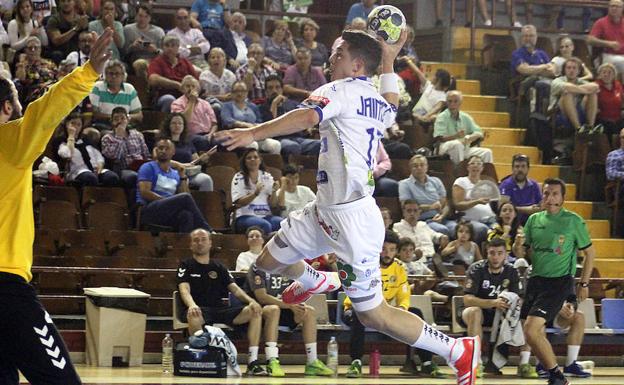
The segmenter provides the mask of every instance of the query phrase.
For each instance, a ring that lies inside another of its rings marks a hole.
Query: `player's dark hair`
[[[450,87],[451,83],[451,76],[449,72],[447,70],[443,69],[438,69],[435,74],[436,79],[440,82],[440,84],[444,89],[448,89]]]
[[[7,101],[12,102],[13,98],[12,88],[9,82],[11,81],[1,77],[0,78],[0,105],[5,103]]]
[[[385,234],[384,243],[389,243],[397,245],[399,244],[399,237],[394,231],[390,230],[386,230]]]
[[[405,237],[399,239],[398,247],[397,249],[399,253],[404,247],[405,247],[410,245],[414,247],[415,247],[415,244],[413,240],[409,238]]]
[[[265,167],[263,159],[258,150],[254,148],[247,148],[243,153],[240,158],[240,170],[244,177],[245,185],[249,187],[250,186],[249,171],[248,166],[247,168],[245,160],[247,155],[253,152],[257,153],[260,159],[260,164],[259,169],[263,171],[265,170]]]
[[[123,107],[115,107],[111,112],[111,118],[116,114],[122,114],[126,115],[128,114],[127,110]]]
[[[515,213],[515,216],[511,224],[511,229],[509,235],[513,240],[517,234],[518,228],[520,225],[518,215],[519,213],[516,207],[512,202],[508,201],[499,205],[496,218],[498,223],[502,230],[503,224],[501,216],[502,209],[507,205],[511,205]]]
[[[268,82],[273,81],[278,81],[283,88],[283,80],[281,76],[277,74],[271,74],[265,78],[265,86]]]
[[[256,231],[260,232],[261,235],[264,240],[266,240],[266,235],[262,228],[258,226],[252,226],[248,228],[247,229],[245,232],[246,237],[249,237],[250,232],[255,230]]]
[[[299,173],[299,169],[297,165],[290,163],[286,165],[285,165],[282,171],[282,175],[285,176],[290,175],[294,175]]]
[[[495,237],[486,242],[486,249],[487,249],[491,247],[502,247],[506,248],[506,242],[503,238],[499,237]]]
[[[370,75],[375,73],[381,61],[382,53],[380,44],[376,39],[366,32],[357,30],[345,30],[342,34],[342,39],[348,43],[348,50],[352,58],[358,58],[365,62],[365,72]]]
[[[152,11],[151,7],[145,4],[142,4],[137,7],[137,12],[138,14],[138,10],[141,9],[145,12],[150,16],[152,16]]]
[[[565,198],[566,189],[565,182],[559,178],[547,178],[543,183],[543,188],[547,185],[559,185],[561,189],[561,193]]]
[[[183,130],[179,138],[179,143],[187,143],[189,138],[188,135],[189,135],[188,131],[187,122],[184,115],[182,113],[176,112],[177,113],[172,113],[167,116],[164,121],[158,133],[158,139],[165,138],[172,139],[171,127],[170,126],[172,121],[174,117],[180,117],[183,122]]]
[[[460,219],[457,224],[455,230],[455,238],[458,238],[458,235],[460,227],[465,227],[469,232],[470,236],[470,240],[473,240],[474,236],[474,228],[470,221],[464,219]]]

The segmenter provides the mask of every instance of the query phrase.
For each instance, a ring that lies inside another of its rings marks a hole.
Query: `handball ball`
[[[406,20],[401,10],[396,7],[389,5],[382,5],[373,9],[368,16],[368,29],[375,35],[380,37],[389,44],[394,44],[399,40],[402,30],[406,24]]]

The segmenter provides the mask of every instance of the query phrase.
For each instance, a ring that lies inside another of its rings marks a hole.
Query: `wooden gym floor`
[[[382,376],[373,378],[366,375],[359,379],[348,379],[344,377],[346,365],[340,367],[341,376],[337,378],[303,377],[303,365],[282,365],[288,376],[281,378],[254,377],[230,378],[201,378],[177,377],[161,374],[160,365],[145,365],[141,367],[131,368],[100,368],[77,365],[78,371],[85,385],[98,384],[141,384],[145,385],[150,384],[282,384],[286,385],[305,384],[343,384],[388,385],[399,384],[422,385],[434,384],[447,385],[456,384],[456,380],[447,367],[442,368],[444,372],[450,375],[445,379],[432,379],[402,375],[398,366],[388,366],[382,367]],[[619,385],[624,384],[624,368],[620,367],[594,368],[594,376],[588,379],[571,379],[572,384],[597,385]],[[546,383],[545,379],[531,380],[522,379],[515,376],[516,368],[512,367],[504,369],[505,376],[480,379],[477,383],[485,385],[542,385]],[[363,373],[367,373],[367,367]],[[243,364],[242,369],[246,369]]]

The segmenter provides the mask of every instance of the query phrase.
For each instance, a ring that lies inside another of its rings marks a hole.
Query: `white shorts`
[[[385,236],[385,228],[380,211],[373,198],[367,196],[353,202],[325,207],[318,207],[315,202],[308,203],[303,209],[293,212],[281,222],[281,228],[267,245],[268,250],[274,258],[284,264],[291,265],[303,259],[311,259],[330,252],[337,254],[339,275],[345,292],[351,300],[356,311],[366,311],[377,307],[383,300],[379,260]]]

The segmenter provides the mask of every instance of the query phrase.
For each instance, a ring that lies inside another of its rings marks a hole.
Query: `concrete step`
[[[598,238],[594,238],[592,242],[596,250],[596,254],[597,258],[612,259],[619,259],[624,263],[624,239],[616,239]]]
[[[439,68],[444,69],[457,79],[465,79],[466,77],[467,65],[462,63],[455,63],[433,62],[422,62],[422,69],[424,73],[429,80],[433,80],[435,73]]]
[[[624,277],[624,264],[622,259],[613,259],[597,258],[594,262],[594,267],[597,268],[602,278],[620,278]]]
[[[500,127],[505,128],[510,126],[510,117],[509,113],[501,112],[491,112],[473,111],[464,109],[464,112],[470,114],[478,125],[482,127]]]
[[[547,178],[554,178],[559,177],[559,166],[545,165],[531,164],[530,172],[529,173],[529,177],[535,180],[540,183]],[[506,175],[511,174],[511,163],[503,163],[495,162],[494,164],[498,176],[501,178]],[[573,194],[568,196],[573,197]]]
[[[466,95],[481,95],[481,86],[480,81],[476,80],[457,79],[457,89]]]
[[[569,201],[564,201],[564,208],[565,208],[576,213],[585,219],[591,219],[593,210],[593,203],[584,201],[575,201],[571,200]],[[568,195],[566,191],[566,196]],[[624,257],[624,252],[622,256]]]
[[[599,238],[610,238],[610,222],[607,220],[596,220],[591,219],[585,220],[592,239]]]
[[[532,161],[537,163],[541,163],[541,151],[536,147],[523,146],[515,145],[484,145],[482,146],[492,150],[494,160],[497,161],[511,162],[512,156],[516,154],[523,154],[528,156]]]
[[[526,130],[518,128],[503,128],[487,127],[485,128],[481,127],[484,132],[484,140],[481,144],[485,146],[498,145],[520,145],[523,143]]]
[[[501,99],[502,101],[503,98],[495,96],[471,95],[464,95],[462,104],[461,109],[466,110],[480,111],[487,112],[496,112],[497,100]]]

